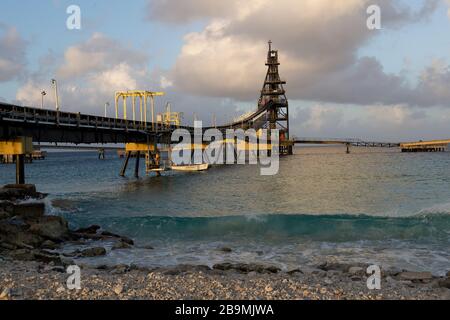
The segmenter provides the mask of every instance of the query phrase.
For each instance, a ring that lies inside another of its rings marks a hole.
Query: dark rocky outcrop
[[[91,257],[102,256],[107,253],[104,247],[95,247],[76,251],[71,254],[60,255],[54,251],[67,241],[76,241],[83,245],[85,240],[115,240],[114,249],[130,248],[134,243],[132,239],[102,230],[100,226],[94,225],[73,231],[69,229],[68,223],[63,217],[45,215],[45,204],[40,201],[47,195],[37,192],[34,185],[8,185],[0,188],[0,253],[11,257],[17,260],[34,260],[57,265],[65,265],[73,261],[66,257]]]
[[[277,273],[282,270],[281,269],[277,267],[273,266],[268,266],[257,264],[249,263],[251,264],[239,263],[234,264],[228,263],[220,263],[214,265],[212,269],[225,271],[232,270],[237,271],[241,273],[248,273],[252,272],[261,273]]]

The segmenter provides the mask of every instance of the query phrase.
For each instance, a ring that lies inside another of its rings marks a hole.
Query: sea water
[[[108,256],[88,260],[95,264],[112,264],[123,263],[154,267],[181,264],[212,264],[225,261],[276,265],[286,270],[327,261],[375,263],[387,267],[432,271],[436,274],[445,274],[450,268],[450,153],[401,153],[396,149],[351,148],[352,154],[345,154],[345,147],[303,147],[295,149],[295,155],[281,158],[279,174],[272,176],[261,176],[257,165],[228,165],[213,167],[208,171],[195,173],[167,172],[162,177],[146,176],[142,165],[139,179],[134,178],[134,159],[130,161],[127,178],[118,177],[123,160],[113,152],[107,152],[105,160],[98,160],[96,152],[51,152],[45,160],[26,165],[26,182],[36,184],[39,191],[49,193],[47,200],[49,214],[64,215],[74,228],[97,224],[107,230],[131,237],[137,242],[133,249],[108,251]],[[0,184],[14,182],[14,165],[0,165]],[[223,252],[224,247],[230,248],[232,252]],[[108,249],[113,243],[105,243]]]

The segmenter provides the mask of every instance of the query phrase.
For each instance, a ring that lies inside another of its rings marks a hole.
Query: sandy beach
[[[64,267],[45,264],[33,261],[22,262],[1,258],[0,269],[1,299],[109,299],[128,299],[173,300],[177,299],[200,300],[208,299],[291,300],[339,300],[354,299],[358,300],[413,299],[433,299],[450,300],[449,277],[430,277],[423,273],[403,273],[396,271],[385,272],[382,277],[381,290],[367,290],[365,277],[359,269],[354,268],[352,272],[339,270],[312,270],[287,273],[283,272],[273,273],[264,270],[245,272],[234,269],[230,270],[211,269],[205,266],[181,266],[170,268],[149,270],[125,266],[118,266],[108,269],[96,269],[85,267],[81,268],[81,290],[68,290],[66,283],[69,276]]]

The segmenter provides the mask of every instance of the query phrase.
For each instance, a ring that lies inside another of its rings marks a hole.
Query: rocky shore
[[[174,267],[151,269],[134,265],[98,266],[81,265],[81,289],[68,290],[67,280],[70,275],[66,271],[68,266],[75,264],[74,259],[81,257],[94,257],[106,255],[108,250],[101,246],[102,241],[114,242],[112,250],[126,250],[134,245],[133,240],[104,230],[98,225],[72,231],[63,217],[45,215],[45,205],[40,201],[47,195],[37,192],[33,185],[8,185],[0,189],[0,299],[207,299],[420,299],[450,299],[450,273],[442,277],[434,276],[430,273],[391,269],[381,271],[381,290],[368,290],[367,285],[366,264],[346,264],[330,261],[314,266],[301,266],[297,269],[285,272],[274,266],[225,262],[211,266],[197,266],[181,265]],[[68,252],[60,250],[66,244],[78,244],[83,248]]]

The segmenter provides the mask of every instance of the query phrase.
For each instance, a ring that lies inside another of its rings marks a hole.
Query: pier
[[[444,152],[448,150],[448,146],[450,143],[450,139],[446,140],[440,140],[424,141],[405,143],[401,143],[400,146],[402,152]]]
[[[185,129],[193,136],[195,132],[195,127],[180,125],[179,113],[170,111],[170,105],[166,109],[166,113],[157,115],[155,120],[154,97],[165,95],[163,92],[133,90],[115,93],[115,118],[101,116],[54,110],[0,103],[0,156],[16,163],[16,184],[25,184],[24,164],[27,159],[32,159],[36,151],[32,144],[44,147],[41,143],[54,144],[71,144],[76,149],[79,144],[125,144],[125,160],[119,175],[124,175],[130,158],[135,157],[135,176],[138,176],[140,156],[145,156],[146,168],[150,168],[156,172],[159,166],[160,150],[158,146],[165,145],[170,149],[172,133],[177,129]],[[225,134],[227,129],[253,129],[258,132],[263,129],[277,129],[279,133],[279,142],[278,146],[280,155],[292,155],[294,144],[342,144],[346,146],[346,151],[350,154],[350,147],[400,147],[403,152],[430,151],[445,151],[450,140],[441,140],[429,142],[404,143],[386,142],[371,142],[353,139],[323,139],[291,138],[289,124],[289,105],[284,86],[287,82],[280,78],[279,69],[278,51],[273,49],[270,41],[266,61],[267,71],[256,109],[235,121],[218,126],[202,128],[203,131],[214,128]],[[79,147],[99,150],[99,159],[104,159],[107,147]],[[149,100],[151,104],[151,117],[147,116],[147,106]],[[129,98],[132,106],[131,114],[127,109]],[[122,108],[122,119],[118,116]],[[152,119],[149,123],[146,118]]]

